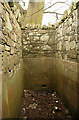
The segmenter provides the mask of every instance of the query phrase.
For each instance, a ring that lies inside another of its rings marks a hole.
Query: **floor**
[[[56,92],[57,91],[51,90],[53,91],[48,91],[36,92],[31,90],[27,90],[25,89],[23,94],[23,98],[22,105],[20,113],[20,118],[29,119],[45,119],[45,120],[49,118],[51,120],[51,119],[54,120],[73,120],[71,115],[70,115],[68,110],[66,109],[61,100]]]

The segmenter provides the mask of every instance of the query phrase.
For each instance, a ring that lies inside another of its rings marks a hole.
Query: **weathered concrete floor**
[[[35,118],[40,119],[38,118],[46,119],[51,118],[49,119],[58,120],[73,120],[67,109],[66,109],[61,100],[58,96],[56,92],[54,90],[52,91],[46,92],[48,91],[37,92],[28,90],[24,90],[23,96],[22,107],[20,113],[20,118],[24,118],[27,119],[25,118],[31,119],[29,118],[37,119]]]

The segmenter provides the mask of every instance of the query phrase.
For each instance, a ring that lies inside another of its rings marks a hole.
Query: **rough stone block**
[[[67,33],[70,33],[72,29],[71,25],[69,28],[68,26]]]
[[[64,55],[63,59],[67,60],[68,58],[67,54],[64,54]]]
[[[77,50],[79,50],[79,43],[77,43]]]
[[[39,34],[45,34],[47,31],[48,30],[39,30]]]
[[[44,50],[51,50],[51,47],[47,45],[45,45],[41,48]]]
[[[16,42],[17,42],[17,37],[15,33],[12,33],[11,35],[11,39]]]
[[[67,41],[68,40],[68,36],[64,36],[64,40]]]
[[[0,17],[0,30],[2,27],[2,19]]]
[[[77,42],[74,41],[70,42],[70,47],[71,49],[75,49],[76,47],[76,43]]]
[[[62,44],[62,50],[65,51],[66,50],[66,46],[64,41]]]
[[[11,49],[10,53],[13,55],[14,53],[14,48],[12,46]]]
[[[72,58],[76,59],[77,57],[77,51],[75,50],[70,50],[68,53],[68,57],[71,58]]]
[[[56,55],[56,57],[62,59],[62,56],[60,52],[57,52]]]
[[[23,44],[25,45],[29,42],[26,41],[24,41]]]
[[[49,39],[49,36],[47,35],[42,35],[40,39],[42,41],[46,41],[46,43]]]
[[[60,41],[57,46],[57,50],[60,50],[61,52],[62,48],[62,42]]]
[[[35,36],[34,38],[35,40],[39,40],[39,37]]]
[[[40,37],[40,34],[39,33],[35,34],[39,37]]]
[[[10,51],[10,46],[5,45],[5,49],[6,51]]]
[[[70,41],[77,41],[77,35],[73,34],[75,35],[70,36]]]
[[[65,42],[66,46],[66,51],[69,51],[70,49],[70,42],[67,41]]]
[[[31,33],[30,31],[29,36],[33,36],[34,35],[32,31]]]
[[[10,21],[8,12],[6,12],[6,20],[7,20],[6,24],[6,28],[11,31],[12,31],[12,26]]]
[[[0,16],[2,14],[3,6],[0,2]]]
[[[12,41],[8,36],[7,39],[7,44],[10,46],[14,46],[14,41]]]
[[[3,51],[4,51],[4,45],[1,45],[0,43],[0,52]]]

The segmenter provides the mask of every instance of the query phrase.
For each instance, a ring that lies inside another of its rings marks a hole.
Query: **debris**
[[[66,113],[68,113],[68,110],[66,108]]]
[[[24,106],[26,106],[26,101],[24,101]]]
[[[41,111],[41,108],[38,108],[39,111]]]
[[[58,103],[58,101],[55,102]]]
[[[53,109],[52,113],[55,114],[55,111]]]
[[[32,103],[34,104],[30,104],[29,107],[30,108],[32,109],[36,109],[37,105],[36,103]]]
[[[57,98],[57,96],[54,97]]]
[[[26,107],[26,111],[28,108],[29,107]]]
[[[27,116],[22,117],[25,119],[27,119]]]
[[[62,110],[60,106],[59,109],[60,112]]]
[[[25,112],[25,108],[21,109]]]
[[[24,90],[24,93],[26,93],[26,90]]]
[[[23,95],[22,109],[21,110],[20,118],[22,118],[26,120],[26,119],[31,118],[29,119],[34,118],[34,119],[37,118],[45,119],[49,118],[55,120],[55,119],[60,120],[65,120],[65,119],[69,120],[73,120],[68,111],[63,104],[61,100],[58,96],[56,92],[54,91],[45,91],[45,90],[40,92],[28,90],[25,89]]]
[[[55,94],[52,94],[52,98],[54,95]]]
[[[55,107],[55,111],[59,110],[58,109],[58,107]]]
[[[72,119],[72,118],[69,114],[64,117],[68,119]]]

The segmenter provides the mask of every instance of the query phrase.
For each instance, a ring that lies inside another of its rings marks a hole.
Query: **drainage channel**
[[[57,91],[51,90],[53,91],[43,91],[39,92],[25,89],[23,93],[23,99],[21,108],[20,113],[20,120],[21,118],[28,119],[46,119],[50,118],[48,119],[59,120],[73,120],[71,114],[70,116],[69,112],[64,105],[56,92]],[[42,87],[46,87],[45,85]]]

